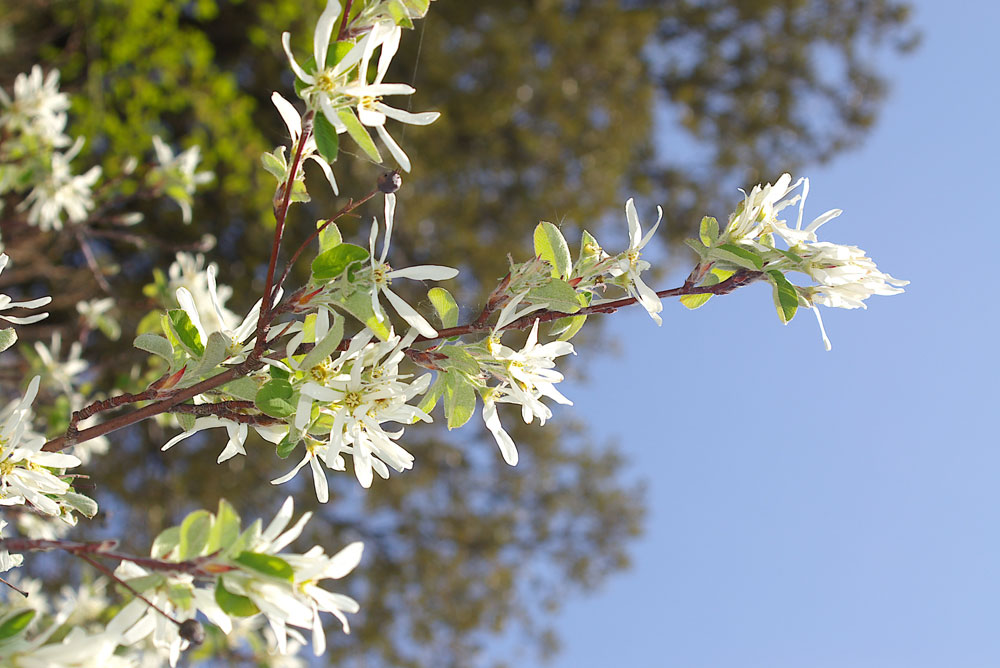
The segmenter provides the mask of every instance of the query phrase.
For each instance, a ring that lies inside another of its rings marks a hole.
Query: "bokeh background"
[[[443,119],[431,127],[393,130],[415,164],[401,195],[392,256],[399,266],[431,261],[463,268],[454,291],[471,314],[506,268],[505,250],[525,258],[538,219],[559,223],[572,244],[585,226],[610,250],[627,244],[622,205],[633,194],[645,222],[663,204],[666,222],[655,250],[662,288],[679,284],[691,262],[680,241],[705,213],[724,219],[746,187],[790,171],[812,177],[807,214],[843,207],[845,214],[822,229],[827,240],[862,246],[890,274],[913,281],[904,296],[871,299],[869,310],[824,313],[834,350],[826,354],[810,313],[782,328],[765,287],[752,286],[692,312],[667,302],[661,329],[640,310],[603,318],[579,336],[564,391],[577,404],[540,429],[516,430],[522,463],[510,470],[474,423],[457,432],[411,429],[406,438],[418,466],[362,494],[350,474],[331,478],[331,497],[301,542],[332,548],[358,538],[368,543],[362,568],[344,586],[363,603],[350,637],[335,637],[329,665],[358,666],[647,666],[990,666],[998,664],[997,436],[993,429],[996,313],[988,275],[996,128],[997,8],[976,2],[965,15],[945,3],[836,0],[533,0],[436,0],[427,19],[405,38],[390,78],[415,84],[413,110],[442,110]],[[244,312],[259,294],[269,245],[272,181],[259,167],[259,154],[282,141],[283,127],[267,100],[272,90],[293,94],[278,35],[290,29],[298,53],[307,53],[321,3],[280,0],[1,2],[0,7],[0,86],[38,61],[63,72],[63,89],[73,94],[73,131],[89,138],[82,161],[118,174],[125,154],[148,158],[154,132],[182,148],[197,142],[218,180],[195,203],[195,224],[185,228],[173,203],[125,202],[145,213],[146,248],[95,234],[93,243],[121,300],[125,339],[155,303],[152,272],[209,231],[219,242],[208,254],[235,290],[229,308]],[[265,443],[251,444],[250,455],[217,467],[218,437],[192,438],[164,454],[157,448],[177,429],[149,422],[114,436],[111,455],[90,465],[105,515],[79,536],[123,536],[135,552],[194,507],[214,507],[220,494],[232,500],[244,517],[270,516],[288,491],[302,509],[316,506],[308,480],[277,491],[266,482],[288,468]],[[72,235],[42,234],[7,214],[1,232],[15,269],[0,276],[2,291],[54,294],[53,317],[21,336],[76,338],[75,301],[101,295]],[[93,332],[85,341],[95,365],[81,392],[128,384],[140,355]],[[364,193],[383,168],[348,155],[334,165],[344,194]],[[319,179],[314,202],[295,211],[289,247],[338,204]],[[57,562],[39,560],[31,567],[50,582],[80,577]],[[28,356],[0,370],[14,382],[30,373]],[[54,434],[65,421],[58,409],[45,416]]]

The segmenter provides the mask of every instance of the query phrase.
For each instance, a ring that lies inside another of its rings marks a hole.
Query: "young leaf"
[[[180,526],[174,526],[162,531],[155,539],[151,551],[151,556],[157,559],[161,559],[165,557],[180,544]]]
[[[277,445],[276,448],[276,453],[279,458],[285,459],[294,451],[301,439],[299,435],[290,430]]]
[[[547,303],[547,308],[557,311],[567,313],[574,313],[580,310],[581,306],[576,290],[565,281],[559,278],[550,278],[546,284],[535,288],[530,291],[528,297],[533,303]]]
[[[347,128],[348,133],[361,149],[365,151],[371,159],[377,163],[381,163],[382,159],[377,147],[366,129],[357,118],[351,110],[343,110],[338,112],[338,117],[344,124]]]
[[[240,532],[240,518],[233,507],[224,499],[220,499],[217,513],[211,529],[206,547],[206,553],[210,554],[227,547],[235,541]]]
[[[256,605],[247,597],[231,593],[224,587],[221,577],[217,582],[215,590],[215,599],[222,611],[230,615],[238,617],[250,617],[260,612]]]
[[[428,292],[428,296],[438,316],[443,328],[456,327],[459,315],[458,306],[455,300],[448,290],[440,287],[433,287]]]
[[[336,349],[340,343],[343,337],[344,325],[344,318],[338,315],[334,315],[334,322],[325,337],[313,347],[313,348],[303,359],[300,363],[300,368],[307,369],[317,365],[331,355]]]
[[[339,137],[337,131],[323,113],[317,113],[314,118],[314,134],[318,150],[323,159],[330,163],[336,160],[339,148]]]
[[[245,567],[268,576],[287,581],[292,582],[294,578],[294,571],[288,562],[274,555],[264,554],[245,551],[234,559],[235,562]]]
[[[474,413],[476,405],[476,392],[465,376],[459,373],[445,372],[444,395],[444,407],[447,420],[448,430],[460,427],[466,423]]]
[[[187,351],[195,357],[200,357],[204,352],[204,346],[200,338],[199,332],[190,319],[187,313],[182,309],[172,309],[168,312],[167,316],[170,327],[180,344],[185,347]]]
[[[14,613],[6,617],[0,625],[0,640],[4,640],[12,637],[20,633],[26,629],[37,612],[31,608]]]
[[[700,241],[707,247],[711,247],[719,237],[719,227],[717,219],[713,217],[705,216],[701,221],[700,225],[699,236]]]
[[[552,267],[552,277],[569,277],[572,264],[570,252],[566,240],[556,226],[551,223],[543,221],[536,226],[534,233],[534,247],[535,255],[549,263]]]
[[[763,268],[763,259],[756,253],[744,247],[738,246],[734,244],[723,244],[715,248],[710,249],[708,253],[709,257],[729,262],[748,269],[759,270]]]
[[[479,373],[480,369],[478,362],[465,350],[460,346],[445,346],[439,349],[439,352],[446,355],[446,359],[438,361],[438,365],[443,369],[450,370],[454,369],[471,376]]]
[[[180,526],[180,535],[178,559],[182,561],[201,555],[207,544],[213,520],[212,514],[204,510],[198,510],[191,513],[185,518]]]
[[[367,260],[370,252],[359,246],[342,243],[322,253],[315,258],[312,264],[312,271],[314,279],[318,281],[332,280],[341,276],[351,265]]]
[[[321,252],[329,250],[341,244],[343,241],[342,235],[336,223],[331,223],[319,232],[318,238]],[[317,220],[317,229],[327,221],[323,220]]]
[[[777,312],[783,323],[786,324],[792,320],[798,308],[798,293],[795,288],[787,279],[782,272],[776,270],[772,270],[767,272],[773,287],[773,297]]]
[[[387,319],[379,320],[373,310],[370,295],[364,290],[354,290],[346,295],[342,295],[337,302],[339,306],[370,329],[379,339],[384,341],[388,339],[390,332]]]
[[[82,514],[89,518],[93,518],[98,513],[98,505],[96,501],[84,495],[73,492],[67,492],[62,495],[63,501]]]
[[[9,348],[17,341],[17,336],[15,330],[12,328],[7,328],[0,331],[0,352]]]
[[[271,417],[278,418],[283,418],[293,414],[296,410],[296,405],[292,384],[285,380],[272,380],[262,385],[255,398],[255,406],[262,412]]]
[[[166,338],[152,333],[145,333],[136,337],[133,343],[134,347],[138,349],[158,356],[171,363],[173,359],[173,355],[174,351],[172,346]]]

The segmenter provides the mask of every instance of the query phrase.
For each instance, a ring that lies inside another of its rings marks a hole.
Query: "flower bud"
[[[393,170],[395,171],[386,172],[379,176],[377,180],[377,187],[382,193],[389,194],[394,193],[399,190],[402,184],[401,178],[398,170]]]

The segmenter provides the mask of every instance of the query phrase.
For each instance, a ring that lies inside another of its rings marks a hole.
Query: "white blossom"
[[[658,220],[644,237],[634,203],[631,197],[626,204],[626,216],[629,229],[629,248],[621,254],[621,258],[608,272],[613,276],[624,276],[628,279],[627,290],[649,314],[657,325],[662,325],[662,320],[659,314],[662,310],[662,302],[655,292],[642,281],[640,274],[651,266],[648,262],[640,259],[642,250],[650,241],[662,219],[662,208],[658,206]]]
[[[58,496],[71,490],[69,484],[49,470],[70,468],[80,465],[80,460],[74,456],[61,453],[41,451],[46,439],[31,430],[30,419],[32,403],[37,393],[40,378],[36,376],[31,381],[23,398],[10,407],[0,426],[0,505],[16,505],[28,503],[40,512],[49,515],[60,515],[60,504],[49,496]]]
[[[51,146],[60,147],[68,145],[71,141],[64,133],[67,120],[66,112],[70,104],[67,94],[59,92],[59,70],[51,70],[44,78],[41,66],[34,65],[30,74],[20,73],[15,79],[13,90],[13,100],[0,88],[0,126],[10,132],[18,132],[39,138]]]
[[[192,215],[191,207],[192,197],[198,186],[214,179],[214,175],[211,171],[195,172],[200,158],[200,147],[196,145],[176,155],[170,147],[158,136],[153,136],[154,149],[159,163],[150,173],[150,179],[180,206],[184,223],[190,223]]]
[[[406,84],[388,84],[382,82],[388,67],[398,48],[400,28],[391,21],[378,21],[333,67],[326,67],[330,43],[341,5],[335,0],[329,1],[317,24],[314,34],[313,56],[316,69],[312,72],[305,71],[297,62],[291,52],[289,32],[282,33],[282,43],[292,69],[300,80],[307,84],[300,94],[310,108],[321,112],[339,133],[348,131],[345,123],[339,116],[340,112],[352,113],[354,107],[361,123],[375,128],[380,137],[406,172],[410,170],[410,162],[406,155],[385,129],[384,124],[387,117],[409,124],[424,125],[434,122],[439,116],[438,112],[411,113],[385,105],[380,99],[385,95],[410,95],[416,90]],[[380,45],[381,50],[375,78],[370,84],[367,79],[370,59]],[[350,79],[352,70],[356,71],[356,78]]]
[[[35,186],[18,208],[22,210],[28,209],[28,223],[37,226],[44,231],[63,229],[63,214],[72,222],[82,222],[94,206],[91,189],[101,175],[101,167],[94,166],[82,175],[73,175],[70,168],[70,162],[79,152],[84,143],[81,136],[66,153],[52,152],[49,172]]]
[[[373,220],[369,241],[372,283],[371,297],[373,310],[378,321],[384,321],[385,317],[378,300],[380,293],[385,296],[398,314],[410,325],[415,328],[425,337],[437,337],[437,331],[414,309],[389,288],[394,278],[404,278],[416,280],[445,280],[457,276],[459,270],[449,267],[434,265],[424,265],[394,270],[386,261],[392,232],[396,199],[394,194],[385,194],[385,211],[386,229],[381,252],[377,260],[375,250],[378,233],[378,220]]]
[[[273,92],[271,99],[286,125],[293,143],[293,155],[302,132],[301,118],[295,107],[277,92]],[[306,160],[311,160],[320,166],[334,193],[339,195],[339,190],[331,166],[318,152],[315,136],[311,134],[302,150],[302,155],[298,171],[294,176],[294,181],[303,178],[302,166]],[[285,162],[283,145],[276,154],[276,158],[279,158],[285,173],[281,175],[276,175],[283,184],[290,176],[287,172],[291,166]]]

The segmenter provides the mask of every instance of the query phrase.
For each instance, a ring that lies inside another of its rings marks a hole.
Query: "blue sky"
[[[785,328],[777,321],[767,286],[753,286],[692,312],[667,302],[661,329],[640,310],[615,315],[608,327],[622,343],[620,355],[581,351],[590,358],[589,380],[563,387],[580,415],[609,415],[589,421],[597,439],[618,440],[631,461],[631,474],[649,481],[648,533],[635,547],[634,567],[590,596],[570,595],[554,622],[565,644],[556,668],[675,666],[684,667],[968,667],[1000,665],[1000,443],[995,424],[998,315],[990,254],[997,205],[998,83],[1000,5],[984,2],[956,4],[927,0],[915,3],[925,42],[914,55],[884,63],[893,87],[878,126],[860,149],[806,172],[812,183],[806,214],[811,218],[835,206],[846,212],[822,229],[824,240],[859,245],[892,275],[912,281],[903,296],[871,298],[868,311],[824,310],[833,352],[824,351],[813,315],[804,312]]]

